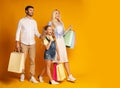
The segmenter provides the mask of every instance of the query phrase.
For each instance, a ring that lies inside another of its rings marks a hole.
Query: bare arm
[[[45,46],[45,47],[47,51],[50,47],[52,41],[51,41],[46,45]]]
[[[64,33],[63,36],[72,29],[72,28],[71,24]]]
[[[55,40],[55,44],[56,44],[57,60],[60,61],[60,54],[59,54],[59,48],[58,47],[57,41]],[[56,39],[56,38],[55,38]]]

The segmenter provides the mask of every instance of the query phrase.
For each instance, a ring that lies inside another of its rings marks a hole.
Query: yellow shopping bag
[[[24,68],[24,60],[25,62],[24,57],[24,53],[18,52],[11,52],[8,66],[8,71],[18,73],[22,73],[22,71]]]
[[[57,65],[57,81],[63,81],[66,77],[63,65],[64,64],[60,63],[58,64]]]

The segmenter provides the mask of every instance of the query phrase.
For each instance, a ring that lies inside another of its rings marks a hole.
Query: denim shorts
[[[49,49],[47,50],[45,50],[44,55],[44,59],[47,60],[54,60],[56,53],[56,48],[55,41],[52,41],[52,42]]]

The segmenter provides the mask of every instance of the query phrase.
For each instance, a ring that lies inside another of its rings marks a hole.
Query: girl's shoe
[[[59,83],[53,80],[48,82],[50,83],[48,84],[59,84]]]
[[[43,83],[44,81],[42,76],[38,76],[39,82]]]

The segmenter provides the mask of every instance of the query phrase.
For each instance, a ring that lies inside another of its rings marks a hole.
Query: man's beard
[[[33,15],[34,14],[27,13],[28,16],[32,17]]]

